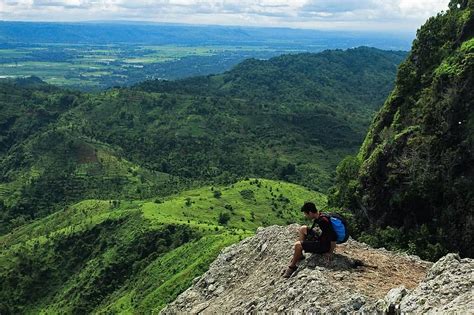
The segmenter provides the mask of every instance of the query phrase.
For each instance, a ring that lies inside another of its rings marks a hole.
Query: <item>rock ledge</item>
[[[449,254],[434,264],[424,261],[417,257],[388,251],[384,249],[374,249],[365,244],[350,240],[336,249],[336,253],[332,261],[328,262],[318,255],[306,254],[307,258],[300,263],[298,270],[290,279],[281,278],[281,273],[287,265],[292,254],[292,245],[297,237],[297,224],[286,227],[274,226],[259,229],[256,235],[224,249],[205,274],[194,281],[194,285],[184,292],[172,303],[162,310],[161,314],[174,314],[178,313],[205,314],[227,313],[236,314],[255,312],[260,313],[290,312],[303,313],[341,312],[356,313],[397,311],[419,313],[437,313],[441,312],[474,313],[473,282],[474,261],[470,259],[460,259],[456,254]]]

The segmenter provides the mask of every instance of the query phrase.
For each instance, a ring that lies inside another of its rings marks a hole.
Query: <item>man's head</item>
[[[312,218],[314,219],[319,217],[319,212],[316,207],[316,205],[312,202],[305,202],[301,209],[301,210],[307,218]]]

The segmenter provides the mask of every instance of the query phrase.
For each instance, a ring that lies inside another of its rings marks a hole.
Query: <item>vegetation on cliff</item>
[[[355,209],[355,220],[358,224],[362,238],[376,245],[407,249],[425,258],[436,259],[448,251],[457,251],[466,256],[474,256],[472,244],[474,227],[474,110],[474,1],[456,1],[450,1],[449,10],[429,19],[419,30],[408,58],[399,67],[395,87],[374,120],[358,155],[346,158],[337,168],[337,183],[332,192],[330,204]]]

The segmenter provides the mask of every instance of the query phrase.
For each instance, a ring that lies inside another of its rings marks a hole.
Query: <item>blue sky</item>
[[[354,30],[414,32],[429,17],[447,8],[449,0],[290,0],[286,1],[280,0],[23,0],[22,0],[0,0],[0,20],[38,21],[71,21],[116,20],[163,22],[195,24],[239,25],[252,26],[270,26],[334,30]]]

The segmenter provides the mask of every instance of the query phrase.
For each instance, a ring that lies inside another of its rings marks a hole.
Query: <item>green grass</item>
[[[474,51],[474,38],[471,39],[467,41],[463,42],[460,49],[462,52],[471,53]]]
[[[172,301],[183,291],[190,286],[193,279],[205,272],[210,264],[224,247],[236,242],[249,234],[233,235],[227,233],[223,233],[219,235],[210,235],[182,246],[166,254],[153,262],[142,271],[124,288],[108,299],[98,310],[98,312],[113,313],[144,313],[157,312],[161,309],[168,303]]]
[[[160,204],[149,202],[142,205],[143,214],[147,219],[160,222],[177,222],[186,223],[197,226],[215,226],[220,213],[229,213],[231,217],[226,227],[241,230],[253,231],[260,226],[270,224],[286,224],[298,216],[300,207],[307,199],[314,199],[318,205],[326,205],[325,195],[314,192],[309,195],[307,190],[297,185],[269,180],[259,179],[251,179],[247,181],[242,181],[230,186],[222,187],[206,187],[181,193],[166,200]],[[244,190],[251,190],[255,196],[251,199],[245,199],[240,192]],[[218,198],[214,197],[214,191],[220,191],[222,195]],[[279,199],[288,198],[284,201],[279,201]]]
[[[313,199],[319,207],[325,207],[327,197],[297,185],[264,179],[248,179],[226,186],[204,187],[190,190],[162,199],[112,202],[108,200],[84,200],[49,216],[35,221],[0,237],[0,278],[7,277],[9,270],[18,270],[20,261],[14,257],[25,255],[34,263],[43,264],[45,260],[58,264],[57,254],[66,255],[70,251],[75,252],[77,241],[69,242],[68,239],[89,239],[93,242],[104,237],[103,245],[94,249],[90,257],[76,269],[54,270],[49,280],[42,284],[41,298],[21,307],[23,313],[51,314],[75,312],[86,303],[87,296],[95,296],[98,284],[103,292],[109,292],[95,308],[93,312],[118,313],[146,313],[158,311],[189,286],[194,278],[202,274],[223,248],[255,233],[256,227],[274,224],[285,225],[302,219],[299,209],[304,201]],[[193,231],[197,237],[174,248],[172,244],[167,244],[172,249],[165,252],[159,250],[151,255],[136,261],[123,255],[136,249],[137,244],[151,244],[145,239],[171,225]],[[115,276],[109,275],[122,259],[121,266],[135,266],[127,279],[111,291],[106,286]],[[218,223],[218,215],[223,212],[229,213],[230,219],[226,224]],[[68,256],[60,258],[68,260]]]

